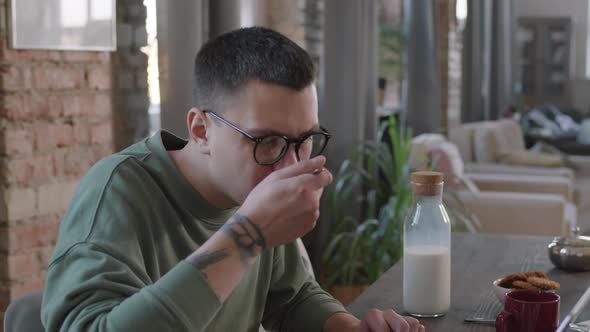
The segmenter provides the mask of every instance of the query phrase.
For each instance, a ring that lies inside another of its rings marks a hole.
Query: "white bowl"
[[[494,292],[499,301],[503,304],[504,304],[506,294],[512,290],[512,289],[499,286],[498,285],[502,278],[500,278],[493,281],[493,286]]]
[[[498,285],[498,284],[502,278],[493,281],[493,287],[495,295],[502,304],[506,303],[505,302],[505,298],[506,294],[515,289],[506,288],[499,286]],[[555,293],[555,290],[546,290],[542,292],[550,292]]]

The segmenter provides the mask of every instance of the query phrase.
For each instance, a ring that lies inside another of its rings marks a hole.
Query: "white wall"
[[[571,73],[573,78],[586,78],[586,68],[588,45],[589,15],[590,10],[589,5],[589,0],[515,0],[516,17],[569,17],[572,21],[572,31],[573,33],[571,58],[572,69]]]

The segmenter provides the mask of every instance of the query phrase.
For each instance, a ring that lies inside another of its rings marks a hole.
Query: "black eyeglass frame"
[[[320,126],[320,132],[310,132],[298,138],[290,138],[284,135],[270,134],[259,136],[254,136],[238,127],[211,110],[203,110],[202,112],[206,114],[210,114],[220,121],[227,125],[255,143],[253,151],[253,158],[259,165],[268,166],[275,164],[281,160],[289,149],[290,145],[294,143],[296,156],[298,161],[301,161],[299,154],[299,149],[302,143],[312,135],[324,135],[325,141],[321,149],[317,155],[320,155],[325,149],[331,136],[331,135],[326,129]],[[256,151],[259,143],[261,142],[266,138],[271,136],[280,137],[287,143],[279,155],[279,156],[269,163],[263,163],[258,161],[256,157]]]

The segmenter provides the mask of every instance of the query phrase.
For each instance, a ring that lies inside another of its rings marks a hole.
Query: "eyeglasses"
[[[310,132],[305,134],[298,138],[290,138],[282,135],[272,134],[260,136],[256,137],[239,128],[211,110],[203,110],[203,113],[209,114],[238,132],[250,140],[254,142],[253,155],[256,162],[261,165],[272,165],[280,161],[285,155],[288,150],[290,145],[294,143],[296,156],[298,161],[311,159],[321,154],[325,148],[331,136],[323,127],[320,127],[321,132]]]

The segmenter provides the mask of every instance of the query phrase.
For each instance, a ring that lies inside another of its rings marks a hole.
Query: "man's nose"
[[[290,145],[284,156],[275,164],[274,165],[274,170],[282,169],[283,168],[296,163],[298,162],[296,153],[294,145]]]

